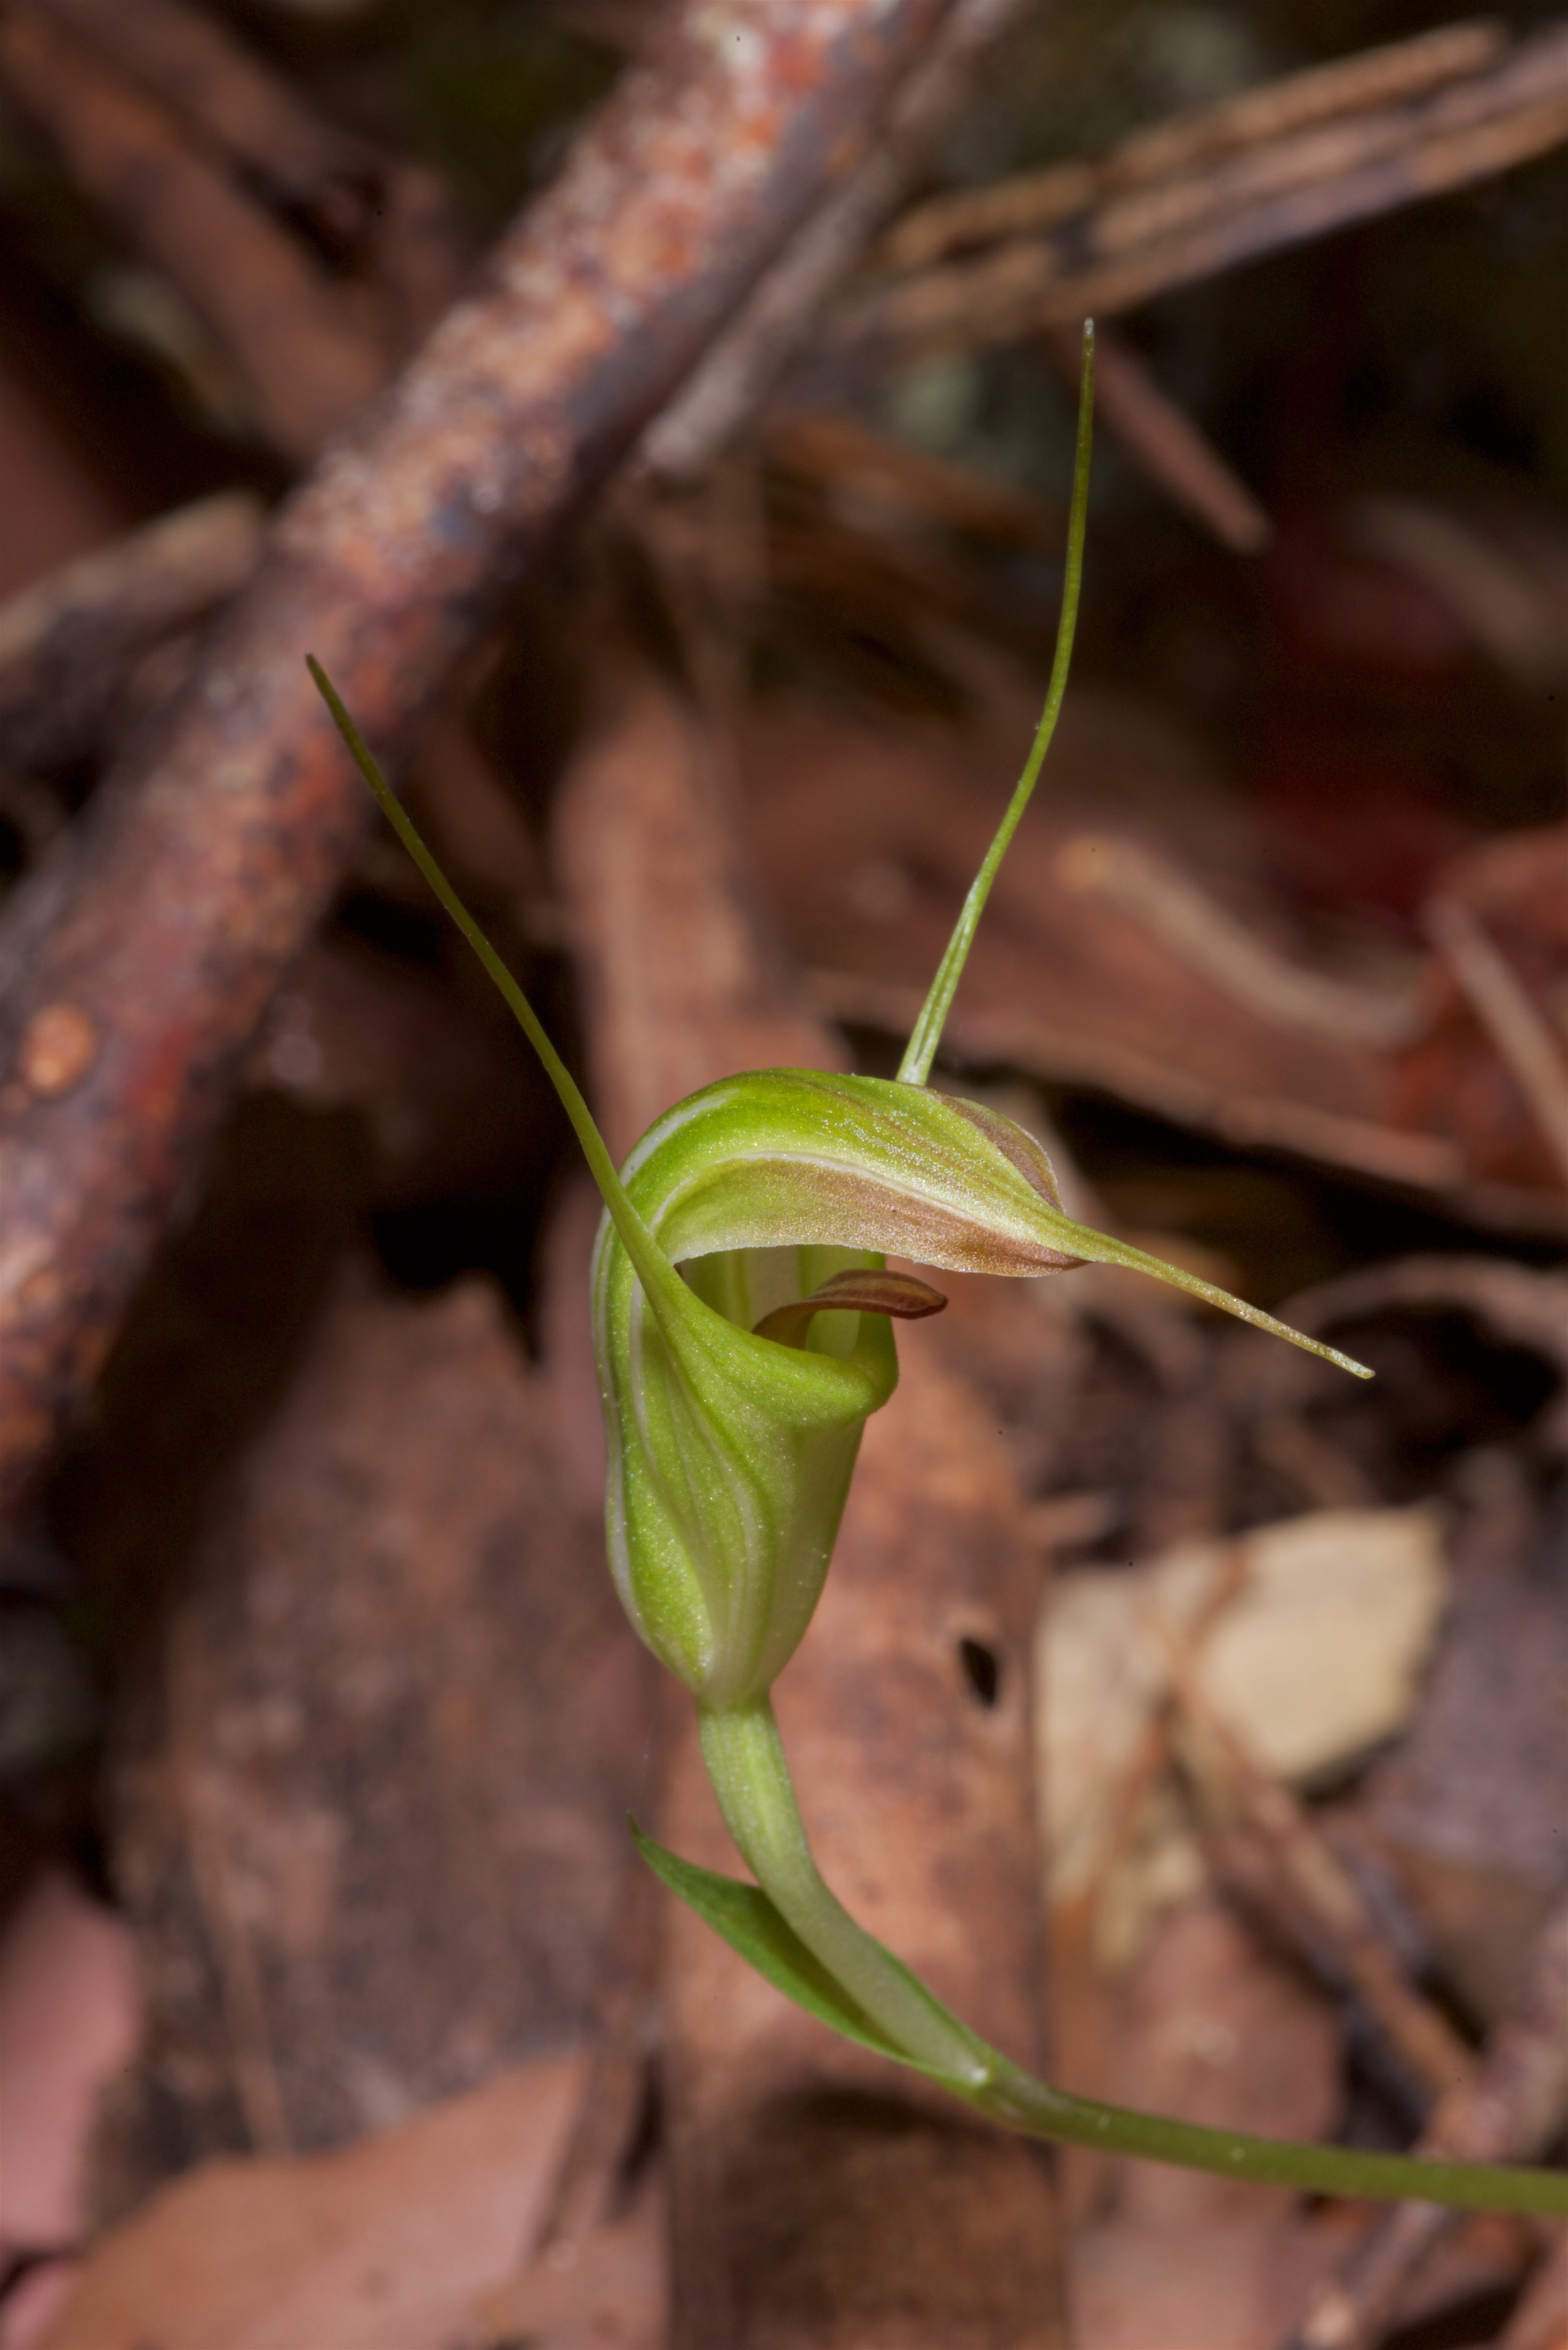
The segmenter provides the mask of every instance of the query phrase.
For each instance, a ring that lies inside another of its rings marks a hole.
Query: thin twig
[[[238,180],[288,216],[304,215],[333,255],[370,276],[387,297],[389,342],[399,355],[411,348],[451,302],[467,258],[450,199],[434,172],[383,152],[307,109],[292,86],[264,65],[209,15],[173,0],[8,0],[47,16],[199,135],[199,144],[227,160]]]
[[[1171,1680],[1188,1723],[1196,1733],[1189,1747],[1195,1767],[1222,1800],[1234,1805],[1265,1848],[1284,1884],[1313,1922],[1319,1945],[1345,1985],[1355,1993],[1404,2064],[1431,2098],[1438,2098],[1471,2075],[1474,2060],[1445,2016],[1408,1981],[1404,1966],[1349,1873],[1294,1795],[1260,1764],[1206,1690],[1187,1643],[1168,1633],[1167,1654]]]
[[[1561,1394],[1532,1424],[1533,1441],[1568,1451],[1568,1275],[1494,1257],[1413,1255],[1364,1269],[1314,1286],[1289,1298],[1280,1311],[1295,1326],[1315,1335],[1334,1326],[1397,1307],[1450,1309],[1470,1314],[1507,1342],[1536,1352],[1558,1368]],[[1293,1361],[1285,1367],[1285,1383],[1295,1378]],[[1272,1389],[1267,1399],[1272,1406],[1279,1390]]]
[[[1568,1899],[1555,1908],[1538,1938],[1521,2004],[1492,2034],[1470,2078],[1442,2099],[1419,2141],[1419,2153],[1436,2158],[1493,2162],[1530,2160],[1550,2146],[1568,2116]],[[1282,2350],[1370,2350],[1391,2319],[1399,2293],[1455,2223],[1456,2215],[1428,2203],[1403,2204],[1382,2220],[1334,2278],[1313,2292],[1303,2319],[1288,2336]]]
[[[1480,922],[1460,899],[1438,897],[1426,909],[1426,926],[1467,999],[1520,1087],[1568,1183],[1568,1067],[1551,1028]]]
[[[229,2038],[236,2095],[252,2145],[258,2153],[282,2156],[291,2148],[287,2116],[268,2027],[265,1992],[257,1955],[238,1901],[230,1866],[222,1801],[199,1751],[199,1726],[207,1717],[201,1683],[202,1660],[199,1623],[189,1616],[175,1626],[167,1656],[171,1760],[196,1903],[209,1935],[224,2031]]]
[[[177,120],[77,39],[29,6],[0,15],[0,68],[12,92],[59,144],[75,181],[130,242],[160,267],[192,305],[230,360],[256,427],[288,457],[306,460],[379,388],[388,359],[363,320],[351,314],[336,282],[294,237],[185,135]]]
[[[1089,1862],[1074,1870],[1074,1885],[1057,1902],[1059,1922],[1068,1933],[1081,1932],[1093,1922],[1115,1875],[1132,1845],[1149,1797],[1171,1767],[1176,1714],[1173,1689],[1167,1683],[1153,1692],[1137,1738],[1119,1771],[1106,1804]],[[1251,1582],[1251,1571],[1246,1544],[1235,1541],[1222,1546],[1208,1584],[1182,1627],[1186,1654],[1194,1659]],[[1139,1630],[1158,1647],[1170,1631],[1155,1593],[1150,1592],[1138,1612]]]
[[[1235,918],[1179,868],[1131,839],[1084,833],[1066,843],[1057,856],[1057,873],[1069,888],[1105,898],[1227,994],[1278,1026],[1386,1048],[1419,1034],[1422,1016],[1412,996],[1342,980],[1293,962]]]
[[[1554,2243],[1513,2314],[1496,2350],[1568,2350],[1568,2227],[1558,2230]]]
[[[137,0],[134,8],[118,5],[118,0],[25,0],[27,5],[64,26],[204,131],[213,144],[245,165],[263,185],[295,203],[310,200],[327,183],[366,173],[371,151],[305,109],[291,87],[248,55],[213,19],[169,0]]]
[[[971,259],[948,260],[894,280],[842,307],[824,355],[865,368],[912,353],[1017,340],[1080,316],[1115,314],[1165,290],[1506,170],[1568,139],[1568,33],[1555,28],[1513,47],[1496,66],[1394,106],[1316,122],[1281,139],[1271,130],[1211,160],[1130,186],[1086,163],[1078,181],[1062,184],[1063,213],[1051,226],[1006,239]]]
[[[1373,1482],[1346,1452],[1320,1435],[1300,1412],[1285,1407],[1264,1410],[1251,1430],[1252,1451],[1263,1464],[1290,1482],[1316,1509],[1366,1509],[1378,1506],[1381,1497]]]
[[[1053,226],[1114,189],[1147,184],[1250,146],[1266,146],[1334,119],[1399,102],[1497,64],[1507,46],[1507,34],[1494,19],[1459,24],[1304,70],[1207,107],[1189,110],[1133,133],[1096,161],[1074,161],[983,187],[939,195],[905,215],[872,257],[882,265],[898,272],[927,267],[954,253]]]
[[[932,525],[1002,546],[1058,549],[1064,535],[1065,507],[961,465],[893,441],[852,416],[780,410],[765,419],[761,436],[763,454],[772,473],[829,494],[885,524],[888,518]],[[1081,362],[1081,336],[1071,334],[1071,380],[1075,389]]]
[[[1102,325],[1097,337],[1096,416],[1138,465],[1177,504],[1199,517],[1222,545],[1242,554],[1259,554],[1270,544],[1274,531],[1269,515],[1191,420],[1161,390],[1143,359],[1124,338]],[[1079,338],[1069,326],[1047,328],[1043,338],[1048,356],[1065,382],[1076,384]]]
[[[1023,0],[957,0],[919,63],[901,85],[881,127],[876,148],[801,229],[675,401],[650,425],[639,453],[639,468],[668,482],[688,481],[701,473],[762,402],[792,359],[828,295],[846,275],[907,192],[934,131],[961,102],[980,57],[1023,9]]]

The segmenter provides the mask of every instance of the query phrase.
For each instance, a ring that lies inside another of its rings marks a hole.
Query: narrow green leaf
[[[633,1821],[630,1827],[639,1853],[663,1883],[781,1992],[842,2035],[893,2061],[904,2062],[901,2053],[845,1993],[762,1890],[687,1862],[644,1834]]]

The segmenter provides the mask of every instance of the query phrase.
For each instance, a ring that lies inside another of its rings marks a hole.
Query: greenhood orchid
[[[725,1078],[667,1110],[618,1170],[580,1093],[521,991],[444,879],[317,663],[309,665],[341,733],[394,829],[508,1002],[559,1093],[606,1205],[592,1275],[595,1342],[608,1442],[607,1539],[611,1573],[638,1632],[696,1700],[703,1754],[732,1839],[756,1881],[751,1887],[696,1867],[639,1835],[639,1846],[660,1877],[780,1989],[843,2033],[930,2076],[996,2120],[1025,2131],[1308,2189],[1534,2211],[1568,2212],[1568,2177],[1543,2171],[1446,2164],[1241,2137],[1075,2099],[1033,2077],[978,2038],[845,1910],[817,1872],[796,1805],[768,1694],[809,1624],[826,1575],[866,1419],[889,1400],[898,1376],[890,1321],[940,1311],[940,1293],[884,1263],[889,1253],[926,1267],[1030,1278],[1089,1263],[1131,1265],[1365,1376],[1365,1368],[1199,1279],[1066,1216],[1045,1150],[1005,1117],[929,1089],[926,1081],[992,880],[1036,780],[1064,692],[1081,574],[1092,404],[1093,339],[1087,329],[1063,615],[1045,708],[1020,784],[968,898],[896,1080],[778,1068]]]

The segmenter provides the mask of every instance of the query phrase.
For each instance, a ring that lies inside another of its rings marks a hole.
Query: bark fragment
[[[138,1943],[149,2014],[146,2049],[119,2097],[102,2156],[106,2196],[122,2210],[161,2176],[219,2151],[281,2153],[329,2147],[484,2080],[501,2065],[569,2044],[586,2034],[644,1744],[644,1663],[603,1575],[599,1530],[561,1494],[546,1380],[519,1360],[493,1293],[472,1280],[429,1302],[389,1296],[350,1264],[283,1406],[249,1448],[211,1516],[160,1656],[145,1667],[112,1762],[118,1874]]]

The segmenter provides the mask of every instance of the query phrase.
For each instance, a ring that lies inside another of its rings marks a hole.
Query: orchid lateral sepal
[[[335,687],[314,654],[306,654],[306,665],[344,742],[392,830],[502,996],[538,1056],[565,1110],[607,1211],[653,1295],[667,1294],[673,1271],[658,1253],[625,1194],[621,1180],[586,1100],[515,979],[446,877],[389,785]]]
[[[1092,450],[1096,347],[1093,320],[1084,322],[1074,470],[1069,511],[1062,604],[1051,672],[1042,712],[1016,787],[969,891],[903,1055],[898,1075],[906,1081],[924,1085],[929,1075],[945,1023],[999,868],[1032,796],[1056,728],[1070,670],[1082,583]]]

